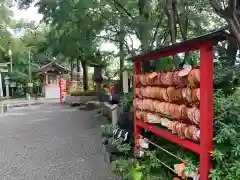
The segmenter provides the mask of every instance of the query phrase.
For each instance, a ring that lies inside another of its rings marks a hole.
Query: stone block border
[[[66,104],[72,105],[73,104],[78,103],[82,102],[80,103],[85,103],[89,101],[97,101],[97,96],[65,96],[63,99],[63,103]]]

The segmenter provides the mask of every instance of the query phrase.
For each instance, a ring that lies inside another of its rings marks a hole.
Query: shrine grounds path
[[[3,180],[117,180],[118,178],[112,175],[108,166],[104,161],[100,149],[100,144],[101,140],[100,133],[100,125],[105,122],[99,118],[90,118],[93,112],[81,111],[76,108],[70,107],[66,105],[52,104],[43,104],[27,107],[15,108],[8,112],[0,116],[0,179]]]

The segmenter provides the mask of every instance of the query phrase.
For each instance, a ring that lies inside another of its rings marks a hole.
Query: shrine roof
[[[51,71],[52,69],[56,69],[56,70],[61,72],[62,73],[68,73],[71,71],[67,68],[66,68],[59,64],[54,61],[52,61],[48,63],[47,64],[42,66],[43,67],[40,67],[39,71],[40,73],[44,73],[48,71]]]
[[[142,54],[134,56],[130,58],[133,62],[136,61],[151,60],[156,59],[160,57],[163,57],[171,55],[188,51],[191,51],[199,49],[204,43],[209,43],[213,42],[213,44],[214,46],[217,42],[226,40],[232,37],[231,36],[231,35],[224,30],[226,29],[222,29],[211,33],[194,38],[193,39],[181,42],[168,46],[158,49]]]

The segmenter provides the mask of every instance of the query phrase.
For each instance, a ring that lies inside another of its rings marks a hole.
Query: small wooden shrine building
[[[51,61],[51,62],[41,67],[38,74],[42,76],[43,87],[42,88],[42,92],[46,99],[47,98],[60,98],[60,88],[59,84],[61,77],[63,77],[64,74],[69,74],[70,72],[71,71],[59,64],[54,61]]]

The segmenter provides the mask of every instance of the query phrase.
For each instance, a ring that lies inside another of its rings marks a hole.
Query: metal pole
[[[4,97],[3,96],[3,92],[2,81],[2,73],[0,68],[0,98]]]
[[[9,45],[8,50],[9,48],[8,52],[10,59],[10,72],[12,75],[13,69],[13,61],[12,52],[11,48],[12,50],[11,42],[9,42]],[[10,86],[11,92],[12,92],[11,96],[13,96],[13,90],[14,92],[13,87]]]
[[[10,66],[10,71],[12,74],[13,70],[13,63],[12,59],[13,61],[12,55],[11,53],[10,59],[10,63],[11,61]],[[14,90],[13,87],[10,86],[12,94],[10,95],[13,97]]]
[[[12,74],[13,68],[12,56],[12,54],[10,57],[10,71]]]
[[[14,90],[12,86],[11,88],[11,92],[13,93],[11,95],[13,98],[14,94]]]
[[[12,47],[11,41],[9,41],[8,44],[8,54],[10,58],[10,71],[12,74],[12,64],[13,66],[12,61],[12,49],[11,51]]]
[[[29,82],[30,84],[32,80],[31,73],[31,50],[29,47],[29,55],[28,59],[29,69]]]
[[[28,56],[28,61],[29,69],[28,67],[29,73],[29,95],[28,99],[30,100],[31,99],[32,89],[32,81],[31,66],[31,50],[29,47]]]

